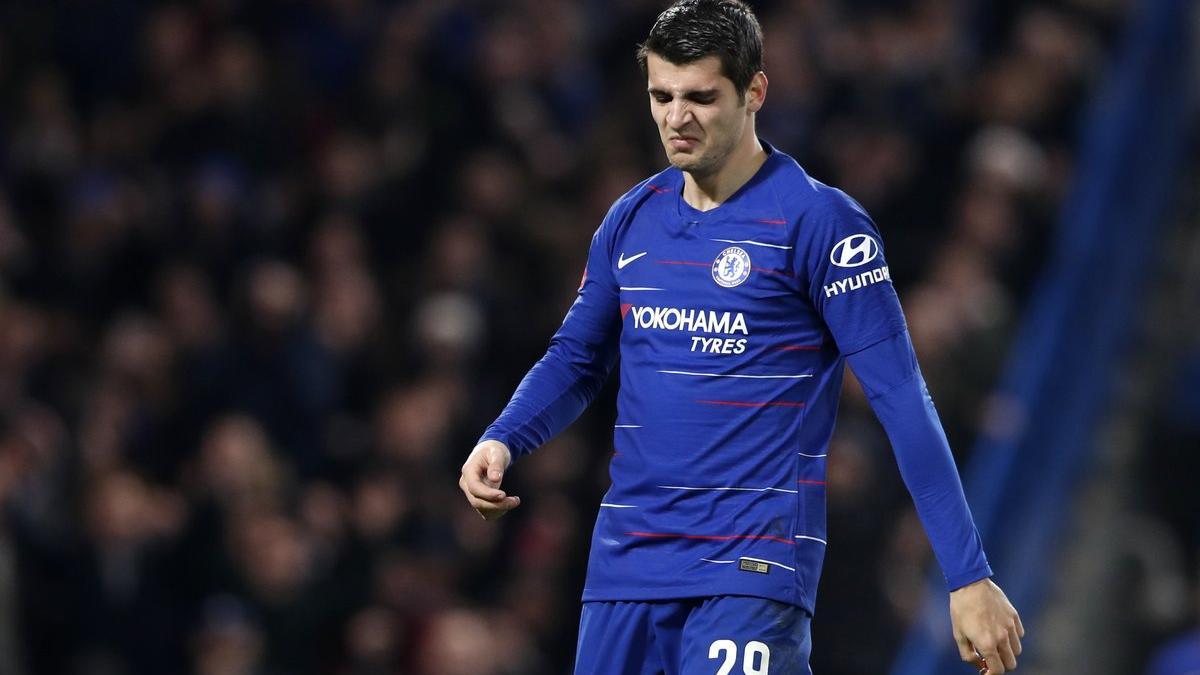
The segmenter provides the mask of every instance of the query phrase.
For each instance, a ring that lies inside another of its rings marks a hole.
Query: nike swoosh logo
[[[632,256],[628,258],[624,258],[623,251],[619,257],[617,265],[618,269],[623,269],[627,265],[632,262],[646,255],[649,252],[642,252]]]

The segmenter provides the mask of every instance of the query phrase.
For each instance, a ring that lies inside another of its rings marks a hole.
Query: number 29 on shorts
[[[754,640],[747,642],[743,651],[741,675],[768,675],[769,671],[770,652],[768,646],[762,642]],[[738,645],[734,641],[726,639],[718,639],[711,643],[708,656],[710,660],[717,659],[724,659],[715,675],[730,675],[737,661]]]

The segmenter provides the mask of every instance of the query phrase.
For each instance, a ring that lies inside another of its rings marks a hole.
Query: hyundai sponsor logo
[[[834,246],[830,254],[830,261],[836,266],[849,268],[862,266],[872,261],[879,255],[880,247],[873,237],[865,234],[855,234],[841,240]]]
[[[882,266],[877,268],[860,273],[845,279],[841,279],[824,286],[825,297],[828,298],[852,291],[884,281],[891,281],[888,266]]]

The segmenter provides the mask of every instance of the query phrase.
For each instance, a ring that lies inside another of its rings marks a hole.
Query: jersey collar
[[[782,223],[784,217],[770,184],[772,176],[784,162],[784,155],[763,139],[758,138],[768,155],[766,160],[753,176],[720,205],[707,211],[700,211],[687,204],[683,197],[684,177],[682,170],[673,169],[676,215],[688,224],[710,224],[733,221],[754,221]]]

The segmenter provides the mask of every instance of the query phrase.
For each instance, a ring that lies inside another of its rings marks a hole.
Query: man
[[[618,198],[594,236],[578,296],[548,348],[464,463],[459,487],[484,518],[498,517],[521,503],[499,487],[510,462],[544,443],[574,420],[597,394],[620,352],[621,369],[610,486],[595,524],[577,650],[576,673],[808,673],[809,625],[826,542],[824,478],[826,452],[836,413],[844,362],[849,362],[883,424],[947,581],[954,632],[962,658],[997,674],[1014,670],[1023,632],[1019,617],[991,576],[938,418],[921,377],[875,227],[861,207],[843,193],[809,177],[794,160],[757,138],[754,119],[766,96],[761,30],[751,10],[738,0],[680,0],[660,15],[637,56],[647,78],[651,112],[671,166]]]

